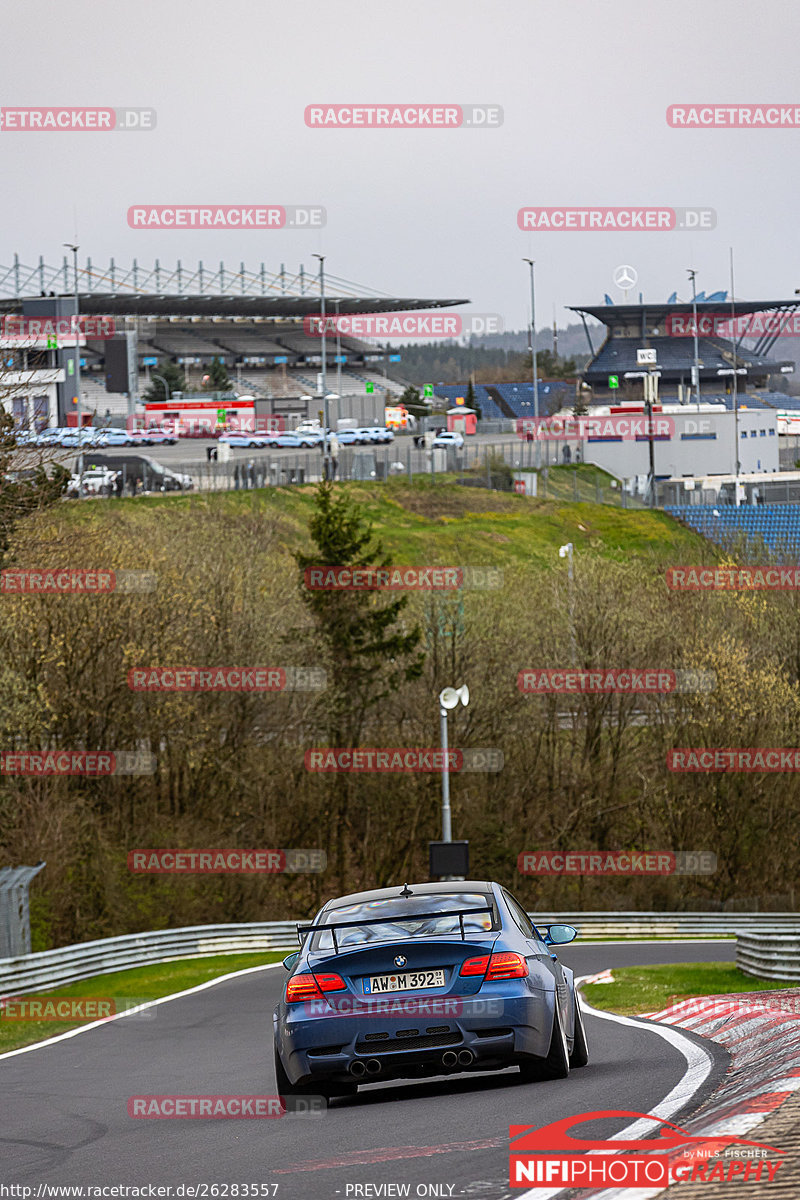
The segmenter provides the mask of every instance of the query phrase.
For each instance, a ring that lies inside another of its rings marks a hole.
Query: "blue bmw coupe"
[[[301,948],[283,961],[290,974],[273,1019],[277,1091],[288,1103],[293,1097],[354,1095],[360,1084],[405,1078],[413,1079],[518,1066],[524,1080],[558,1079],[588,1062],[587,1042],[572,970],[560,964],[551,947],[573,941],[577,931],[563,924],[535,928],[521,904],[503,887],[494,882],[442,881],[356,893],[327,901],[310,925],[297,927]]]

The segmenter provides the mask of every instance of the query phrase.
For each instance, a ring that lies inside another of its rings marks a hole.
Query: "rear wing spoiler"
[[[336,937],[336,930],[363,927],[378,924],[393,924],[403,920],[414,921],[449,916],[458,917],[462,941],[466,941],[466,932],[464,926],[464,916],[482,913],[490,913],[494,916],[495,909],[491,905],[485,907],[411,914],[400,916],[369,918],[355,921],[335,922],[328,924],[298,926],[297,931],[301,946],[308,935],[319,932],[331,932],[333,941],[334,953],[338,954],[339,949]]]

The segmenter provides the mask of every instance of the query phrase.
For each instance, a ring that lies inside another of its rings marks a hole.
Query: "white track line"
[[[670,1118],[684,1107],[694,1096],[709,1076],[713,1065],[713,1058],[707,1051],[674,1027],[655,1024],[644,1026],[641,1021],[595,1009],[582,1000],[582,1008],[595,1017],[640,1029],[644,1028],[665,1040],[682,1054],[686,1061],[686,1071],[678,1083],[651,1111],[652,1119],[640,1119],[616,1134],[610,1140],[632,1140],[644,1137],[659,1127],[662,1121]],[[570,1190],[572,1185],[555,1189],[533,1188],[520,1194],[519,1200],[549,1200]],[[624,1193],[617,1189],[600,1193],[598,1200],[603,1197],[631,1195],[643,1200],[648,1196],[655,1196],[665,1189],[660,1188],[647,1192],[640,1189]]]
[[[10,1051],[0,1054],[0,1061],[47,1047],[87,1032],[113,1021],[123,1019],[159,1005],[208,989],[226,981],[257,972],[272,969],[283,964],[278,962],[244,969],[219,976],[180,992],[167,995],[141,1004],[124,1012],[108,1016],[47,1039]]]

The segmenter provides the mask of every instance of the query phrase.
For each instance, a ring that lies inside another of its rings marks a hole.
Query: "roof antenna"
[[[414,894],[410,888],[409,888],[407,883],[405,883],[403,888],[400,893],[400,896],[405,897],[411,896]]]

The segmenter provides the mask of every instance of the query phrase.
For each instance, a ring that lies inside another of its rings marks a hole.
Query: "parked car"
[[[141,437],[140,444],[151,444],[172,445],[177,444],[178,437],[172,432],[167,431],[157,426],[153,426],[141,431]]]
[[[117,471],[98,465],[91,465],[84,469],[82,476],[76,472],[72,474],[66,489],[66,498],[78,498],[82,495],[109,496],[114,492],[118,475]]]
[[[363,430],[359,429],[342,429],[335,432],[335,435],[341,445],[359,445],[368,444],[372,439],[366,436]]]
[[[91,427],[85,427],[80,430],[72,428],[62,432],[57,444],[64,448],[96,448],[100,443],[99,439],[102,432]]]
[[[319,443],[321,437],[309,431],[301,434],[296,432],[273,433],[267,434],[265,444],[271,447],[280,448],[310,448]]]
[[[369,441],[374,444],[383,443],[389,443],[394,441],[394,431],[386,427],[374,426],[376,427],[362,427],[356,431],[364,437],[365,441]]]
[[[141,483],[143,490],[150,492],[161,491],[191,490],[194,485],[191,475],[172,470],[149,456],[134,454],[117,456],[112,454],[87,454],[84,460],[85,467],[94,466],[107,467],[123,474],[127,491]]]
[[[270,444],[269,439],[271,435],[264,433],[237,431],[231,431],[221,434],[218,440],[221,444],[225,444],[235,447],[247,447],[262,448]]]
[[[458,432],[440,432],[434,438],[431,443],[432,448],[463,448],[464,444],[464,438],[462,434]]]
[[[114,428],[108,428],[99,431],[96,443],[99,448],[108,447],[134,445],[130,434],[125,430]]]

